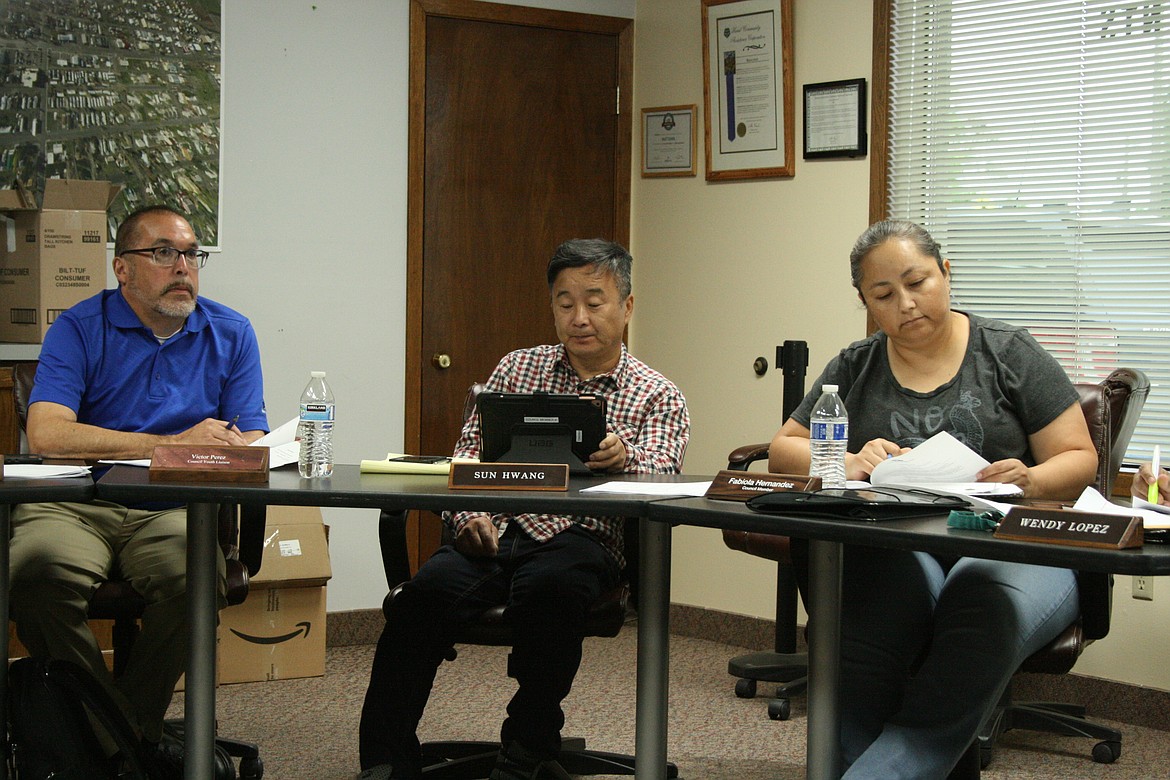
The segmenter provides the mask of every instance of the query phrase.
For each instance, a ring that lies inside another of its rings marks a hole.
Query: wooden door
[[[544,270],[555,247],[565,239],[601,237],[629,244],[631,20],[456,0],[415,0],[411,7],[411,86],[406,423],[407,450],[427,454],[450,453],[459,434],[466,388],[485,379],[501,357],[512,349],[556,341]],[[424,523],[415,560],[424,560],[438,543],[435,523]]]

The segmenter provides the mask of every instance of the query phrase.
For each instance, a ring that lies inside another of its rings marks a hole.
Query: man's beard
[[[196,301],[193,286],[186,282],[173,282],[164,289],[157,299],[152,301],[147,298],[137,284],[136,274],[132,271],[128,279],[127,292],[142,303],[147,305],[155,312],[169,318],[186,318],[195,310]],[[193,297],[189,300],[170,300],[165,297],[167,292],[177,288],[188,290]]]

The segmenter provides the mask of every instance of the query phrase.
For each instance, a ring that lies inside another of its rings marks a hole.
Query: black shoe
[[[539,755],[529,750],[516,741],[512,741],[501,748],[494,767],[488,780],[571,780],[570,776],[553,757]]]

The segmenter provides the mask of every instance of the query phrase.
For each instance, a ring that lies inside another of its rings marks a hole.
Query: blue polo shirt
[[[249,320],[234,310],[202,297],[180,331],[161,344],[131,309],[120,289],[107,290],[83,301],[58,316],[45,336],[30,402],[49,401],[73,409],[79,422],[113,430],[167,435],[179,433],[209,417],[229,421],[239,415],[236,425],[241,431],[268,430],[257,339]]]

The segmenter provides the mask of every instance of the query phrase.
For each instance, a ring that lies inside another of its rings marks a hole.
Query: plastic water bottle
[[[332,437],[335,415],[335,399],[322,371],[312,371],[310,380],[301,396],[297,439],[299,443],[299,471],[302,478],[327,477],[332,475],[334,461]]]
[[[823,384],[821,396],[813,408],[810,418],[810,452],[811,456],[810,475],[822,477],[822,488],[844,488],[846,482],[845,459],[848,441],[848,420],[846,408],[837,393],[838,387],[834,384]]]

